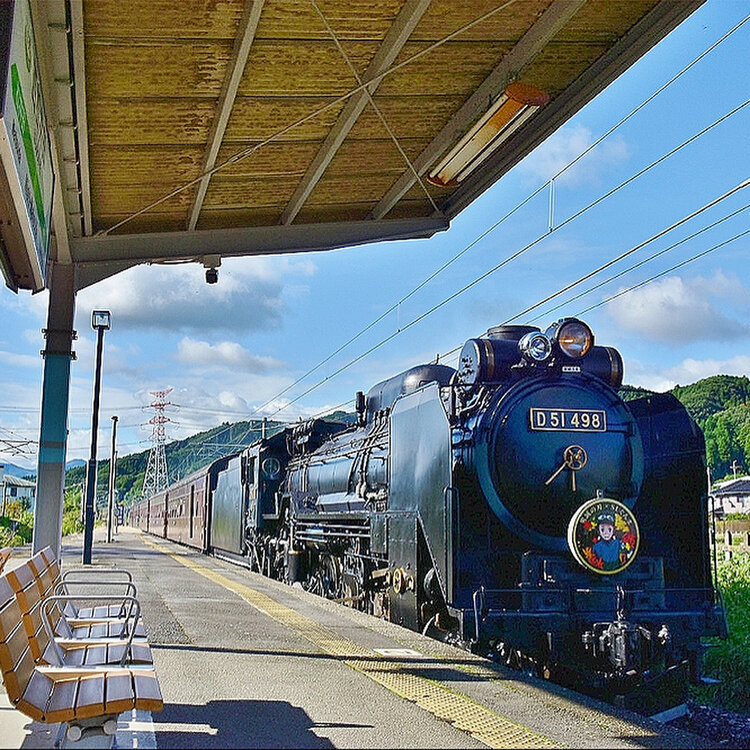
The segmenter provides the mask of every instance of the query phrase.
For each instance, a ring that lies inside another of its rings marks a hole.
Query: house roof
[[[35,482],[19,477],[9,474],[4,474],[0,482],[6,486],[27,487],[35,487]]]
[[[718,489],[713,490],[713,496],[737,495],[743,494],[750,494],[750,477],[741,477],[720,484]]]

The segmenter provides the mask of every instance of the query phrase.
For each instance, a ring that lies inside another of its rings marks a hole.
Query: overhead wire
[[[533,323],[542,317],[548,316],[552,313],[591,293],[646,264],[660,257],[706,232],[737,216],[750,208],[750,203],[738,209],[663,249],[617,273],[589,288],[530,319],[529,322]]]
[[[746,179],[741,183],[718,197],[647,239],[603,264],[534,304],[504,321],[503,324],[507,324],[536,309],[605,270],[670,232],[743,189],[750,186],[750,179]]]
[[[750,103],[750,98],[736,107],[602,195],[557,225],[549,228],[541,235],[507,257],[490,269],[439,302],[378,342],[361,354],[355,357],[275,411],[271,416],[276,415],[378,349],[464,293],[554,233],[560,230],[658,165],[739,112]],[[644,245],[662,236],[748,185],[750,181],[746,180],[739,185],[700,208],[651,238],[595,271],[597,273],[631,254]],[[589,274],[508,320],[508,322],[534,309],[589,278],[594,274]]]
[[[743,26],[750,18],[750,13],[647,98],[611,127],[552,177],[528,195],[501,218],[464,247],[411,290],[328,355],[283,389],[258,407],[253,413],[259,412],[286,393],[330,361],[336,356],[370,330],[455,262],[524,206],[548,187],[558,178],[590,152],[605,139],[664,91],[701,60]],[[692,141],[688,140],[664,156],[662,160],[667,158]],[[660,162],[656,161],[630,179],[632,181]],[[723,120],[717,120],[707,129],[695,135],[693,139],[698,138]],[[595,205],[595,203],[586,207],[579,213],[569,217],[568,222],[578,217],[582,213]],[[604,195],[600,200],[604,199],[627,184],[627,182],[618,186],[612,191]],[[550,225],[550,230],[540,237],[537,242],[549,235],[553,229]],[[734,115],[736,111],[731,111],[724,118]],[[531,245],[521,250],[518,254],[530,249]],[[505,263],[515,259],[516,255],[512,255]],[[493,273],[501,266],[497,266],[489,272]],[[749,102],[745,102],[738,110],[745,106]]]
[[[253,416],[325,364],[368,331],[461,257],[491,232],[552,183],[621,126],[745,24],[750,19],[750,15],[747,15],[646,99],[633,109],[545,183],[531,193],[504,216],[476,238],[403,297],[337,349],[291,384],[259,407],[248,413],[220,409],[222,413]],[[517,0],[512,0],[486,13],[412,56],[365,82],[315,112],[277,132],[265,141],[250,148],[241,150],[223,162],[182,187],[104,231],[104,235],[181,191],[231,164],[244,158],[289,130],[300,125],[338,103],[361,91],[369,93],[367,87],[447,42],[498,12],[513,4]],[[38,409],[28,409],[0,406],[0,411],[24,411],[30,413],[38,412]],[[116,410],[136,409],[141,407],[116,407]],[[580,211],[566,221],[570,221],[580,215]],[[199,411],[201,407],[185,407]],[[448,356],[457,350],[452,350],[442,357]],[[601,201],[610,195],[612,191],[601,198]],[[501,266],[497,266],[488,273],[492,273]],[[474,283],[481,281],[484,276],[477,279]],[[586,210],[596,204],[591,205],[582,210]],[[662,158],[667,158],[673,151]],[[507,262],[518,255],[513,255]],[[698,138],[702,132],[693,137]],[[459,294],[466,290],[459,290]]]
[[[573,160],[562,169],[552,178],[533,192],[500,220],[474,240],[446,263],[422,282],[397,303],[392,306],[380,316],[350,339],[344,344],[289,386],[264,404],[250,412],[247,416],[252,416],[281,396],[339,353],[385,317],[403,302],[414,294],[460,257],[521,207],[547,187],[562,174],[576,163],[631,117],[635,114],[714,49],[750,19],[750,14],[741,21],[683,69],[647,99],[635,108]],[[554,231],[561,228],[592,208],[599,203],[609,197],[614,193],[642,175],[647,171],[663,161],[714,127],[727,118],[735,114],[750,102],[749,100],[730,112],[671,151],[607,193],[575,214],[569,217],[561,224],[553,228],[536,240],[508,258],[472,282],[404,326],[340,368],[304,392],[288,403],[276,410],[271,416],[275,415],[282,411],[355,363],[359,361],[392,339],[403,331],[409,328],[458,296],[521,254],[529,249]],[[426,49],[414,56],[354,89],[338,100],[341,101],[360,91],[364,91],[369,95],[366,87],[400,67],[410,62],[430,50]],[[513,3],[507,3],[502,6],[493,10],[435,44],[432,48],[450,39],[505,7]],[[222,164],[198,178],[202,178],[233,162],[250,154],[265,144],[261,144],[254,147],[247,153],[247,149],[235,155]],[[621,256],[567,287],[564,289],[539,303],[540,305],[578,284],[584,281],[592,275],[617,262],[626,256]],[[713,202],[702,209],[647,241],[648,242],[678,226],[714,204]],[[304,122],[333,105],[329,104],[318,112],[304,119]],[[717,200],[721,200],[742,187],[747,186],[745,183]],[[513,320],[527,311],[523,311],[509,320]],[[106,231],[110,231],[120,225],[115,225]],[[452,350],[443,356],[447,356],[457,350]],[[128,217],[125,221],[129,220],[139,214],[135,214],[131,217]],[[141,213],[148,209],[154,205],[144,208]],[[303,121],[289,126],[294,127]],[[232,413],[227,410],[221,413]],[[348,400],[344,405],[352,402]],[[268,142],[274,138],[272,135]],[[639,263],[636,267],[644,263]],[[538,305],[531,308],[535,309]]]
[[[554,293],[549,295],[545,299],[508,319],[504,323],[510,322],[542,305],[632,254],[649,243],[659,238],[716,205],[750,184],[750,178],[734,188],[696,210],[634,247],[583,276]],[[381,347],[455,298],[505,264],[507,260],[502,263],[434,306],[375,344],[364,352],[353,358],[322,380],[313,385],[283,406],[278,408],[271,416],[275,415],[284,410]],[[598,200],[591,205],[597,204]]]
[[[588,307],[575,315],[582,315],[608,303],[626,294],[653,282],[654,281],[716,251],[717,250],[741,238],[750,234],[750,228],[708,249],[694,255],[669,268],[658,273],[641,282],[619,292]]]

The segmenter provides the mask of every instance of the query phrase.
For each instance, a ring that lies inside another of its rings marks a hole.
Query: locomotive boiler
[[[701,679],[702,637],[726,634],[725,618],[711,573],[707,516],[705,448],[701,431],[678,400],[669,394],[649,394],[626,402],[619,396],[624,364],[616,349],[596,345],[589,326],[569,317],[543,331],[531,326],[499,326],[465,343],[456,369],[435,363],[414,367],[357,395],[355,425],[315,420],[295,425],[236,454],[215,475],[206,548],[272,576],[466,648],[484,652],[507,663],[652,715],[684,702],[687,683]]]

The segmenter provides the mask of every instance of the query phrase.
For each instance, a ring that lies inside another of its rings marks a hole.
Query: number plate
[[[537,408],[533,407],[528,410],[531,430],[554,431],[606,432],[606,414],[605,410],[578,409]]]

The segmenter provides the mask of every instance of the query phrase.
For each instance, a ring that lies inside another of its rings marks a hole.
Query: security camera
[[[206,270],[206,284],[216,284],[218,280],[218,268],[221,264],[221,259],[220,255],[206,255],[199,258]]]

